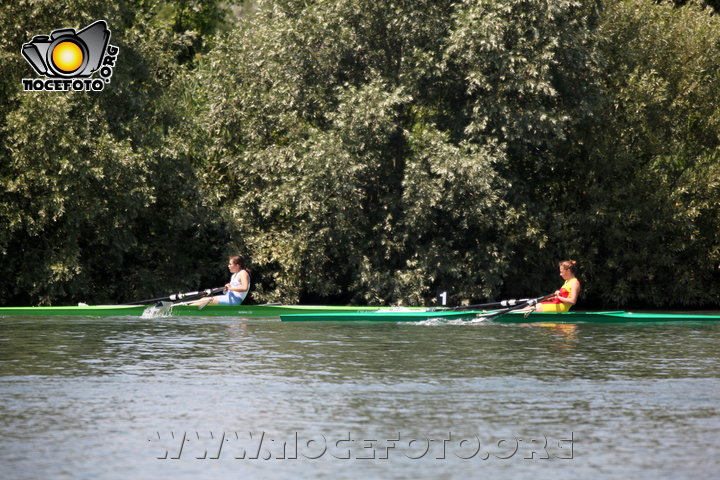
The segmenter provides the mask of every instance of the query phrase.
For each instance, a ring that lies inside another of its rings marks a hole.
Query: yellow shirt
[[[568,303],[561,302],[560,300],[555,298],[555,299],[546,301],[539,304],[541,308],[539,311],[543,312],[562,313],[568,312],[572,305]],[[579,287],[579,280],[573,278],[564,282],[563,286],[561,287],[559,296],[566,298],[571,296],[576,285]]]

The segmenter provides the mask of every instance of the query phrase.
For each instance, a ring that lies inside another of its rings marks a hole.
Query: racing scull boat
[[[335,313],[339,314],[357,313],[392,309],[394,307],[352,306],[318,306],[266,304],[264,305],[208,305],[203,308],[191,305],[181,305],[153,306],[145,305],[51,306],[27,307],[0,307],[0,317],[7,316],[68,316],[101,317],[128,316],[132,317],[151,316],[165,316],[182,317],[186,316],[251,318],[256,317],[278,317],[285,314]],[[411,308],[423,310],[420,306]]]
[[[419,311],[385,311],[363,312],[329,313],[297,313],[280,315],[281,320],[286,322],[295,321],[336,321],[341,322],[354,321],[377,322],[420,322],[430,320],[452,321],[450,320],[481,321],[485,320],[500,323],[624,323],[647,322],[683,322],[720,321],[720,315],[672,313],[637,313],[621,311],[586,312],[548,313],[533,312],[528,314],[516,311],[508,312],[498,315],[493,311]]]
[[[432,309],[421,307],[334,306],[283,305],[267,304],[229,306],[209,305],[203,308],[190,305],[174,305],[161,308],[145,305],[57,306],[33,307],[0,307],[0,317],[33,316],[41,317],[54,316],[99,317],[221,317],[248,318],[278,318],[285,322],[358,322],[420,322],[428,320],[450,321],[455,320],[478,321],[486,320],[499,323],[594,323],[687,322],[720,321],[720,315],[713,314],[665,313],[637,313],[622,311],[576,312],[558,313],[533,313],[474,310]]]

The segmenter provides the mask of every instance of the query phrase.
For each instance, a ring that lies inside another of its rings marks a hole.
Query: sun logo
[[[74,73],[83,65],[84,55],[79,45],[71,41],[65,41],[58,44],[52,51],[52,64],[60,71],[67,73]]]

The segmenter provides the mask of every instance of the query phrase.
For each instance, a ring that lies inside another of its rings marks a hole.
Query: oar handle
[[[523,302],[494,312],[489,312],[486,314],[479,314],[477,317],[487,319],[493,319],[501,316],[512,311],[520,310],[529,306],[533,306],[542,301],[555,295],[554,291],[553,293],[545,295],[531,299],[527,299]]]
[[[150,304],[162,301],[177,301],[189,298],[204,296],[212,296],[224,292],[224,287],[219,287],[217,288],[188,292],[180,292],[168,295],[169,296],[160,297],[132,302],[123,305],[137,305]]]
[[[469,309],[473,309],[498,306],[501,307],[507,307],[516,305],[530,301],[532,299],[525,298],[523,299],[510,299],[494,302],[485,303],[468,305],[464,305],[453,307],[444,308],[440,307],[436,308],[436,310],[448,310],[452,311]]]
[[[224,291],[224,287],[218,287],[218,288],[199,291],[180,293],[173,294],[168,297],[169,300],[174,301],[178,301],[183,300],[187,298],[202,296],[211,296],[215,295]]]
[[[532,299],[525,298],[523,299],[516,299],[504,300],[500,302],[499,303],[500,306],[505,307],[509,307],[518,305],[522,303],[526,303],[531,301]]]

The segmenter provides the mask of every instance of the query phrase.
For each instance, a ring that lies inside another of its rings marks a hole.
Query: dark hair
[[[239,256],[233,256],[229,257],[229,261],[235,265],[239,265],[243,270],[245,267],[244,263],[244,259],[243,257],[238,255]]]
[[[573,260],[567,260],[559,262],[559,266],[563,268],[564,269],[569,269],[575,275],[576,271],[577,262]]]

